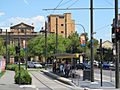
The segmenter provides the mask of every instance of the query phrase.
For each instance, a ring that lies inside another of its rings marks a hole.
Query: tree
[[[6,50],[4,46],[4,42],[3,38],[0,38],[0,55],[4,55]]]
[[[33,56],[37,56],[35,55],[40,56],[45,56],[45,47],[46,49],[45,44],[45,39],[44,35],[39,35],[41,36],[38,36],[29,41],[28,45],[28,49],[29,55]],[[56,35],[54,34],[48,34],[47,41],[47,56],[51,56],[50,55],[55,53],[56,45]],[[66,49],[70,41],[70,40],[66,38],[66,39],[61,36],[58,36],[58,51],[59,53],[63,53],[66,52]]]

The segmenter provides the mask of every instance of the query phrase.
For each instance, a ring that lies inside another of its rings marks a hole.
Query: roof
[[[103,44],[107,42],[112,44],[113,43],[108,40],[105,41],[101,44]]]
[[[54,54],[51,56],[58,58],[78,58],[80,56],[78,55],[83,55],[81,54],[77,54],[79,53],[74,54],[66,53],[61,53],[59,54]]]
[[[21,30],[21,28],[23,29],[27,29],[25,27],[19,27],[20,26],[24,25],[24,26],[34,29],[34,27],[30,25],[26,24],[22,22],[21,23],[10,27],[10,29],[14,29],[18,28],[18,26]]]

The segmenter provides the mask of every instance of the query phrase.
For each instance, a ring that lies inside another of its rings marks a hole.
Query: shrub
[[[22,67],[20,70],[20,84],[31,84],[32,83],[32,79],[27,70],[24,70]],[[18,84],[19,84],[19,71],[17,67],[15,70],[15,77],[14,75],[15,83]]]
[[[19,67],[15,64],[8,64],[6,68],[8,70],[16,71],[15,70],[15,68]]]

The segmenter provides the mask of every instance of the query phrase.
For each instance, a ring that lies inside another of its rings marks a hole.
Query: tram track
[[[36,71],[30,71],[30,74],[41,83],[47,88],[50,90],[57,90],[53,88],[48,84],[46,83],[41,79],[45,78],[45,80],[49,78],[49,77],[44,76],[44,74],[40,72]],[[69,90],[75,90],[74,87],[68,86],[67,85],[62,83],[58,81],[53,79],[52,81],[50,78],[51,82],[51,83],[55,84],[59,86],[61,87],[59,87],[58,88],[62,87],[60,88],[64,88],[66,90],[66,89]],[[39,76],[38,77],[38,75],[39,75]]]

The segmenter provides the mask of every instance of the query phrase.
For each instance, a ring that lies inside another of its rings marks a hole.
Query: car
[[[28,61],[27,64],[28,68],[34,68],[34,65],[32,61]]]
[[[78,63],[80,64],[76,64],[76,69],[82,69],[82,70],[86,69],[90,69],[91,68],[90,64],[86,63]]]
[[[42,68],[42,65],[38,62],[33,62],[35,68]]]
[[[110,65],[108,62],[103,62],[102,67],[104,69],[109,69]]]
[[[39,62],[35,62],[29,61],[27,62],[28,68],[42,68],[42,66]]]
[[[82,69],[83,71],[84,67],[83,63],[78,63],[80,64],[76,64],[76,69],[79,70],[77,69]]]

